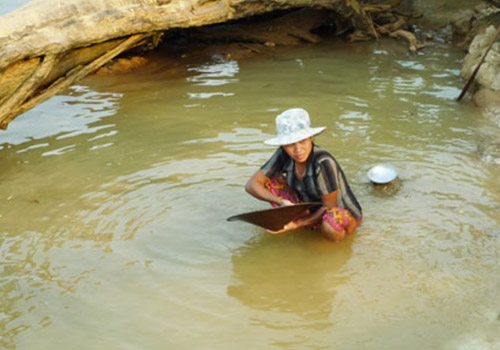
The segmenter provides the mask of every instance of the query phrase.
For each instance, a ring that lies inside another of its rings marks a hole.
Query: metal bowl
[[[367,174],[368,178],[375,184],[385,184],[391,182],[397,178],[398,174],[397,170],[394,166],[387,164],[377,164],[370,169]]]

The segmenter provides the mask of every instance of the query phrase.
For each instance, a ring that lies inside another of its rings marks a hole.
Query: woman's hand
[[[280,206],[290,205],[294,203],[286,201],[272,193],[266,188],[266,184],[270,179],[265,175],[263,171],[259,169],[254,174],[247,182],[245,189],[249,194],[258,199]]]
[[[277,205],[281,207],[283,206],[287,206],[294,205],[294,203],[286,199],[281,198],[277,204],[279,204]]]
[[[286,232],[297,229],[297,228],[301,227],[300,223],[297,221],[292,221],[288,223],[283,227],[284,228],[275,231],[271,230],[265,230],[271,234],[278,234]]]

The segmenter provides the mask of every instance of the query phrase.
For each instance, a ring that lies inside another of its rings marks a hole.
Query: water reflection
[[[231,97],[235,95],[234,92],[213,91],[212,87],[217,87],[229,84],[239,83],[239,79],[235,78],[239,71],[239,66],[237,61],[231,60],[227,61],[221,57],[216,56],[211,58],[215,61],[213,62],[199,66],[189,67],[187,71],[197,73],[187,79],[188,82],[192,83],[193,88],[195,87],[208,88],[209,92],[188,92],[188,97],[191,99],[207,99],[218,96],[223,97]]]
[[[122,96],[121,94],[105,92],[99,93],[86,86],[71,86],[65,95],[58,95],[43,103],[35,110],[31,110],[19,117],[9,125],[8,132],[0,133],[0,151],[12,145],[19,145],[23,144],[27,147],[32,148],[45,147],[46,139],[52,137],[56,140],[71,138],[85,134],[94,134],[105,128],[112,128],[114,125],[98,126],[94,125],[105,118],[115,114]]]
[[[328,328],[335,323],[335,311],[333,307],[337,287],[348,282],[349,276],[343,274],[343,268],[352,255],[352,240],[348,239],[340,244],[329,244],[316,232],[303,230],[278,237],[262,234],[248,240],[245,245],[233,252],[232,260],[233,270],[233,282],[228,288],[227,293],[249,307],[263,312],[254,315],[253,323],[272,329],[314,329],[319,330]]]
[[[233,77],[239,72],[239,66],[237,62],[233,60],[225,61],[224,59],[215,57],[215,62],[210,64],[205,64],[200,66],[196,66],[188,68],[188,71],[198,73],[188,78],[187,81],[199,86],[218,86],[233,83],[237,83],[239,80]]]
[[[117,134],[116,125],[102,121],[114,115],[122,95],[108,92],[99,93],[86,86],[73,86],[63,95],[57,96],[16,119],[7,131],[0,134],[1,166],[0,178],[3,185],[0,191],[0,248],[2,260],[0,271],[0,294],[2,318],[0,322],[0,348],[15,349],[15,339],[28,330],[34,330],[51,326],[57,312],[48,305],[59,305],[66,295],[74,294],[83,282],[88,282],[90,270],[81,257],[75,262],[72,258],[79,255],[74,252],[88,246],[103,252],[109,251],[109,244],[116,238],[113,231],[95,231],[91,225],[86,225],[79,217],[78,212],[91,204],[79,199],[80,192],[100,185],[89,178],[87,160],[93,158],[86,152],[104,144],[113,145],[109,139]],[[102,167],[96,166],[94,174],[103,174]],[[71,258],[65,257],[68,252]]]

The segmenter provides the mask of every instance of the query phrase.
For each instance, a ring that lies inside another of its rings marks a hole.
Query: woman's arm
[[[322,202],[324,207],[329,208],[337,207],[338,205],[338,190],[336,190],[332,192],[322,196]]]
[[[275,203],[280,206],[292,205],[293,203],[285,199],[279,197],[270,192],[265,186],[265,183],[270,179],[264,174],[263,170],[258,169],[248,181],[245,187],[245,189],[249,194],[258,199],[272,203]]]
[[[326,195],[322,196],[322,200],[323,206],[311,214],[301,218],[292,221],[285,225],[282,229],[275,231],[268,230],[268,232],[275,234],[282,233],[293,230],[303,227],[311,225],[319,222],[327,208],[337,207],[338,202],[337,200],[338,190],[337,190]]]

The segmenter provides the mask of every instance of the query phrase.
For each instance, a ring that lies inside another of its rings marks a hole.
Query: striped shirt
[[[298,179],[294,171],[294,160],[280,147],[272,156],[261,168],[261,169],[268,178],[283,175],[288,185],[295,190],[300,199],[305,202],[316,201],[321,202],[321,196],[326,195],[334,191],[338,190],[338,195],[337,199],[339,207],[349,210],[355,219],[358,220],[362,217],[362,209],[349,185],[342,169],[333,156],[325,150],[313,144],[313,148],[306,164],[306,171],[302,180]]]

